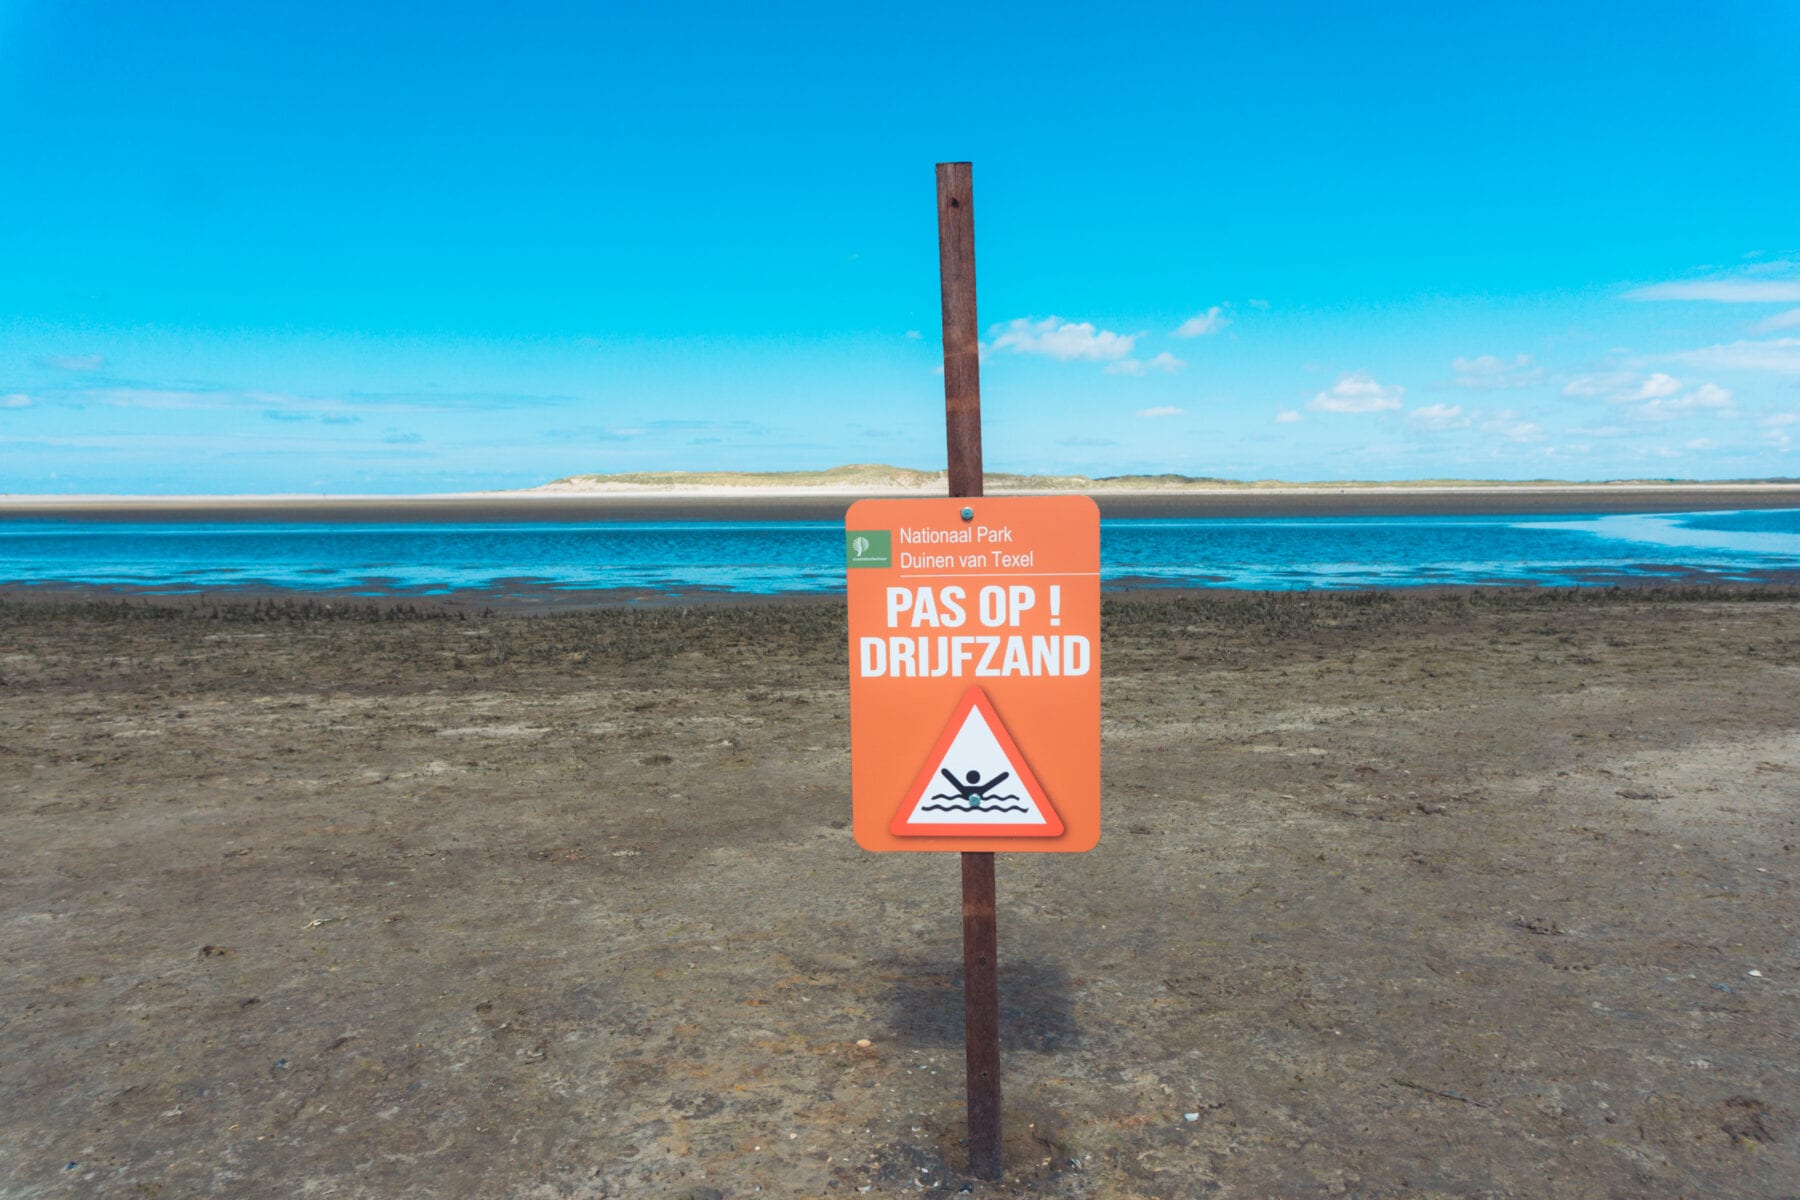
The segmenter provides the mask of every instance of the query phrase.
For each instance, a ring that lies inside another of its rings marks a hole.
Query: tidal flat
[[[1107,598],[1102,632],[1104,836],[1089,855],[1001,855],[998,876],[1007,1177],[994,1185],[964,1174],[958,865],[954,855],[868,855],[851,842],[844,606],[827,601],[496,615],[445,605],[289,599],[0,599],[0,1189],[10,1199],[93,1195],[593,1198],[952,1194],[1083,1197],[1792,1195],[1800,1170],[1800,588],[1139,594]]]

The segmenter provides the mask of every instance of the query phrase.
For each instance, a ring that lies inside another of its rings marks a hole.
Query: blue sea
[[[709,594],[840,593],[844,587],[843,526],[836,522],[346,523],[120,522],[56,519],[0,519],[0,585],[91,586],[135,592],[187,593],[277,589],[365,596],[605,592],[628,596],[700,597]],[[1208,587],[1266,590],[1397,588],[1454,585],[1604,586],[1628,582],[1800,582],[1800,509],[1650,515],[1392,516],[1104,520],[1102,527],[1102,578],[1105,589]]]

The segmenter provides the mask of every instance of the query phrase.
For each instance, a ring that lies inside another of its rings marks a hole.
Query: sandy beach
[[[1796,901],[1800,590],[1753,590],[1139,596],[1108,601],[1103,639],[1105,832],[1091,855],[1001,857],[999,881],[1008,1179],[991,1185],[963,1175],[957,865],[951,856],[867,855],[850,840],[843,607],[824,603],[478,618],[465,609],[285,602],[0,605],[0,1195],[27,1198],[93,1195],[441,1197],[1038,1196],[1790,1196],[1800,1171]]]

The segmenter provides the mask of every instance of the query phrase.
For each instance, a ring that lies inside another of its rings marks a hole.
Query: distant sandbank
[[[861,497],[943,496],[946,490],[939,484],[853,484],[737,486],[727,484],[562,486],[516,491],[405,495],[252,495],[114,496],[0,495],[0,519],[56,518],[111,521],[213,520],[235,521],[508,523],[513,522],[839,520],[850,503]],[[1071,490],[1092,495],[1106,518],[1334,516],[1670,512],[1800,508],[1800,483],[1579,483],[1261,484],[1069,488],[1017,488],[989,483],[989,495],[1054,494]]]

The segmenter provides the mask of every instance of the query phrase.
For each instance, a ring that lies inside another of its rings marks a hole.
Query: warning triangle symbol
[[[972,685],[957,707],[902,802],[889,830],[895,836],[979,836],[1054,837],[1064,833],[1064,825],[982,688]]]

